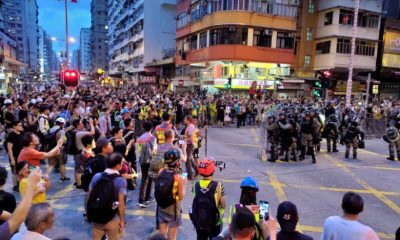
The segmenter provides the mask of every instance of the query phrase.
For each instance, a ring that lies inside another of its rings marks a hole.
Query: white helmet
[[[4,104],[12,104],[13,103],[11,99],[5,99]]]
[[[66,122],[64,118],[60,117],[59,116],[56,120],[57,123],[60,123],[65,124]]]

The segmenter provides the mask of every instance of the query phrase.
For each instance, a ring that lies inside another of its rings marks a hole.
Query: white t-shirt
[[[348,220],[343,218],[339,216],[331,216],[326,219],[324,224],[323,233],[320,240],[379,240],[379,239],[375,232],[369,227],[355,220]]]

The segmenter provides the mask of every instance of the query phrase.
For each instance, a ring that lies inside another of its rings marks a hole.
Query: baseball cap
[[[296,205],[289,201],[285,201],[285,202],[280,203],[277,210],[277,219],[281,227],[281,230],[285,232],[290,232],[295,231],[296,226],[298,221],[298,214]]]
[[[108,138],[102,137],[104,138],[99,138],[96,143],[96,149],[99,151],[97,152],[101,152],[101,151],[103,148],[105,146],[110,142]]]

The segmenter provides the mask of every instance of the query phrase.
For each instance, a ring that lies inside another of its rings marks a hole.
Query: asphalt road
[[[343,194],[348,191],[353,191],[361,194],[365,202],[364,212],[360,216],[360,221],[372,227],[379,235],[381,239],[394,239],[394,234],[400,223],[400,162],[393,162],[386,160],[388,150],[386,144],[381,140],[370,140],[366,142],[367,148],[359,151],[359,160],[344,159],[343,146],[339,146],[340,153],[327,154],[324,142],[322,150],[317,157],[317,164],[311,164],[311,158],[303,162],[279,162],[275,163],[263,162],[257,158],[258,144],[258,130],[250,128],[235,128],[215,129],[211,128],[208,132],[208,156],[226,162],[226,170],[215,172],[215,178],[223,182],[229,205],[237,203],[240,195],[240,180],[248,175],[256,177],[259,182],[261,188],[258,194],[258,200],[266,200],[270,202],[271,213],[276,216],[276,209],[280,201],[290,200],[297,205],[300,216],[299,230],[310,235],[316,239],[320,238],[324,221],[329,216],[342,214],[340,205]],[[48,192],[49,200],[56,212],[56,219],[53,228],[45,233],[51,238],[67,237],[72,240],[79,240],[90,239],[90,225],[84,222],[82,215],[84,192],[74,189],[71,183],[57,183],[59,175],[54,173],[51,177],[52,181],[52,187]],[[138,198],[138,190],[128,192],[127,213],[127,222],[124,239],[145,239],[154,231],[155,223],[155,204],[146,209],[141,209],[136,206]],[[178,239],[195,239],[195,232],[187,214],[192,201],[191,185],[187,184],[187,196],[183,201],[184,209],[184,220],[179,232]],[[68,174],[72,179],[73,173],[72,160],[68,164]],[[1,164],[7,164],[7,158],[3,150],[0,160]],[[11,190],[11,180],[6,185],[6,190]],[[204,146],[200,155],[204,155]]]

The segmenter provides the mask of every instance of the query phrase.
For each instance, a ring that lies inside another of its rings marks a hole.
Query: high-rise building
[[[81,50],[77,49],[73,51],[72,57],[72,61],[71,65],[72,69],[74,69],[80,71],[80,51]]]
[[[30,72],[36,73],[39,69],[39,38],[38,15],[38,6],[36,0],[9,0],[3,1],[4,19],[4,25],[5,33],[11,37],[17,44],[17,50],[18,60],[19,60],[27,64]]]
[[[44,29],[40,27],[39,30],[39,55],[40,73],[49,75],[52,71],[53,61],[52,63],[53,59],[52,52],[53,54],[51,36],[47,34],[47,33]]]
[[[79,46],[80,52],[80,70],[82,73],[86,73],[86,74],[90,72],[90,51],[91,47],[90,40],[90,28],[82,28],[80,32],[80,48]]]
[[[91,37],[90,35],[91,43],[91,72],[93,73],[97,72],[97,69],[108,71],[108,17],[107,0],[98,0],[91,2]]]
[[[130,0],[122,0],[120,1],[108,0],[109,56],[109,71],[111,75],[133,74],[133,79],[136,83],[141,82],[155,83],[156,79],[155,76],[148,78],[149,73],[145,72],[145,64],[164,59],[169,52],[174,51],[175,45],[175,41],[176,23],[175,19],[176,13],[176,0],[151,0],[153,1],[138,0],[134,1]]]
[[[291,69],[295,62],[294,51],[295,47],[296,19],[298,7],[297,1],[281,0],[262,1],[258,0],[225,0],[203,1],[177,0],[176,64],[177,68],[176,75],[173,86],[181,86],[202,85],[210,89],[227,87],[230,82],[232,89],[248,89],[255,84],[271,89],[278,87],[273,80],[287,77],[291,75]]]
[[[398,0],[384,0],[384,16],[390,18],[395,18],[399,19],[400,17],[400,1]]]

